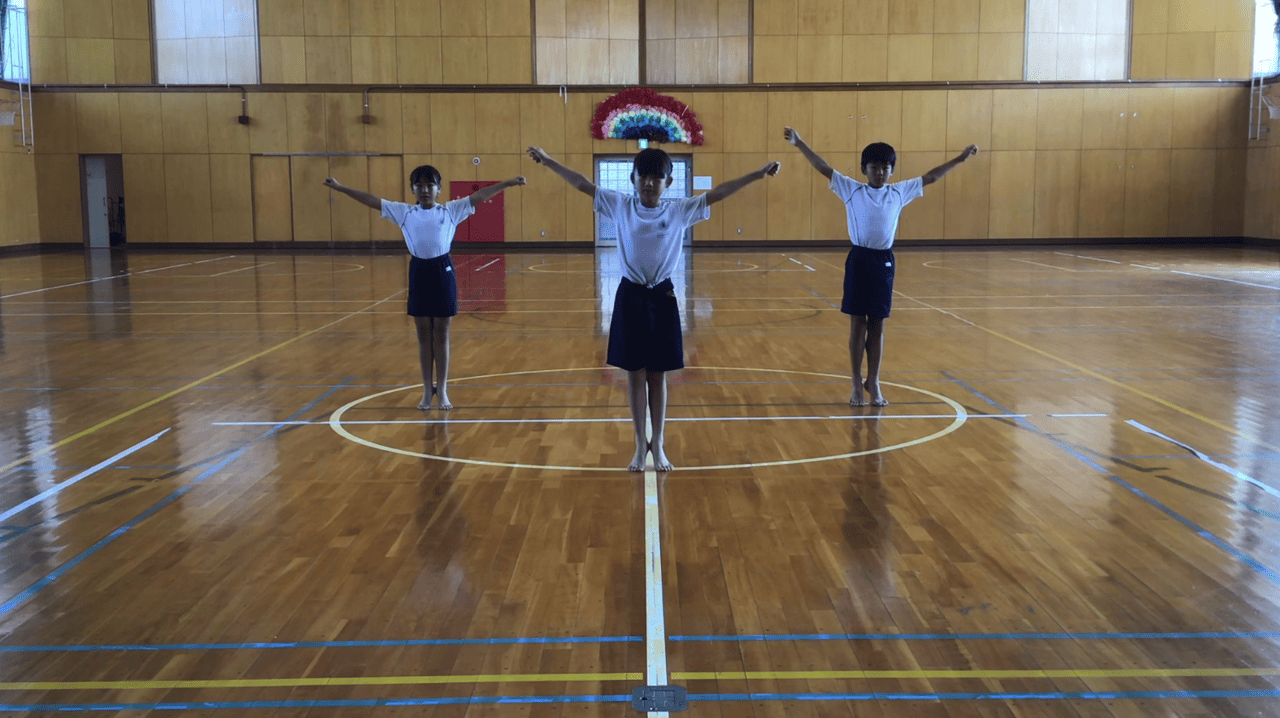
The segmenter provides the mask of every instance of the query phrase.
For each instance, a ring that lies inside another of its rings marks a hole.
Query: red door
[[[503,194],[500,193],[476,208],[475,214],[457,228],[455,235],[455,242],[505,242],[505,223]],[[469,196],[480,189],[500,183],[496,181],[450,181],[450,199],[458,199]]]

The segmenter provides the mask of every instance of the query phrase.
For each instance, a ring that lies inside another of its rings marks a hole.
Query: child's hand
[[[961,160],[963,161],[968,159],[977,153],[979,149],[976,145],[968,145],[962,153]]]
[[[509,180],[510,186],[521,186],[526,185],[527,181],[524,176],[517,176]]]
[[[793,145],[797,145],[801,140],[800,134],[791,127],[784,127],[784,139]]]
[[[766,164],[762,169],[763,174],[768,177],[775,176],[779,173],[781,166],[777,161]]]
[[[341,187],[341,185],[334,177],[329,177],[324,180],[323,184],[328,187],[334,189]]]
[[[545,161],[550,159],[549,155],[539,147],[530,146],[527,151],[529,155],[536,163],[543,164]]]

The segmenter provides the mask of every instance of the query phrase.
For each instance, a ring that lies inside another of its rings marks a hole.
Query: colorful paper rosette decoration
[[[648,88],[630,88],[608,98],[598,106],[592,121],[592,136],[597,139],[641,139],[667,143],[683,143],[700,146],[704,143],[703,127],[697,120],[696,113],[685,104],[669,96],[662,95]]]

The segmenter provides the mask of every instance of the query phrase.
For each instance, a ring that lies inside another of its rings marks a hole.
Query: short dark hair
[[[434,167],[430,165],[423,165],[415,168],[410,174],[409,179],[411,186],[417,186],[419,182],[424,180],[429,183],[433,183],[438,186],[441,185],[442,179],[440,172]]]
[[[868,145],[862,152],[861,159],[861,167],[865,170],[866,165],[873,163],[879,163],[886,164],[891,168],[896,168],[896,152],[892,146],[886,143],[881,142],[877,142]]]
[[[638,152],[633,161],[633,176],[655,176],[668,177],[672,175],[673,165],[669,155],[665,151],[655,148],[648,148]]]

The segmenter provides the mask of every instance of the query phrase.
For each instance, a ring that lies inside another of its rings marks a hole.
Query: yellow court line
[[[41,682],[0,682],[0,691],[98,690],[126,690],[224,688],[309,687],[392,685],[540,683],[571,683],[620,681],[637,682],[645,680],[644,673],[612,673],[524,674],[496,674],[429,676],[391,676],[263,679]],[[670,680],[799,680],[950,679],[1148,678],[1225,677],[1280,676],[1280,668],[1203,668],[1198,669],[1091,669],[1033,670],[940,670],[748,671],[670,672]]]
[[[142,404],[70,436],[8,464],[0,468],[1,473],[62,447],[114,423],[142,411],[188,390],[220,376],[295,342],[327,329],[354,316],[364,313],[402,294],[405,290],[401,290],[384,299],[325,325],[298,335],[283,342]]]

